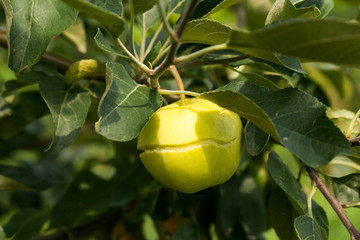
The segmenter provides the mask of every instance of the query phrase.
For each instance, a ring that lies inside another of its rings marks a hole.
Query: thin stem
[[[171,65],[169,68],[169,69],[171,73],[174,77],[178,86],[178,87],[180,91],[184,91],[184,87],[183,82],[179,73],[174,65]],[[185,94],[180,94],[181,104],[181,105],[185,105]]]
[[[308,167],[306,167],[306,169],[309,174],[310,178],[314,181],[316,185],[325,197],[332,207],[350,234],[352,239],[359,240],[360,240],[360,233],[355,227],[347,216],[342,206],[338,201],[331,193],[316,171],[312,168]]]
[[[310,192],[307,197],[308,214],[309,216],[309,217],[313,218],[311,217],[313,217],[312,210],[312,199],[316,191],[316,185],[315,181],[312,181],[312,188]]]
[[[358,111],[355,115],[350,124],[347,131],[346,136],[348,138],[350,138],[352,131],[355,126],[356,122],[360,115],[360,110],[358,110]]]
[[[135,48],[134,35],[134,29],[135,15],[135,11],[134,7],[133,0],[130,0],[130,40],[131,48],[135,57],[138,59],[139,59],[137,52]]]
[[[180,40],[185,28],[186,23],[189,21],[196,4],[198,0],[190,0],[190,3],[189,3],[185,12],[182,16],[179,23],[176,33],[178,41],[173,42],[167,55],[163,62],[155,69],[153,78],[151,82],[152,82],[152,87],[154,88],[158,88],[159,84],[158,83],[158,79],[166,70],[169,66],[173,64],[174,59],[179,46],[179,40]]]
[[[124,45],[119,38],[118,40],[117,38],[117,42],[119,46],[130,59],[131,60],[149,76],[153,75],[152,74],[152,70],[147,67],[146,65],[141,62],[133,55],[129,52],[129,51]]]
[[[178,41],[178,37],[177,35],[171,27],[168,21],[167,17],[163,8],[160,0],[157,1],[157,6],[161,17],[164,24],[165,31],[167,32],[173,43]]]
[[[159,94],[164,95],[175,95],[184,94],[190,96],[196,97],[200,97],[200,94],[195,92],[187,91],[171,90],[162,89],[158,89]]]
[[[161,31],[162,27],[163,27],[163,23],[161,23],[159,27],[153,36],[151,40],[148,45],[144,55],[147,56],[153,47],[156,40]]]
[[[174,61],[176,64],[180,64],[186,62],[187,62],[200,56],[205,55],[210,52],[221,50],[223,50],[227,49],[227,44],[218,44],[220,45],[215,45],[207,47],[193,53],[176,58]]]
[[[206,60],[202,60],[189,62],[185,62],[181,64],[177,65],[178,69],[186,69],[193,68],[210,65],[223,64],[227,64],[241,60],[251,57],[248,55],[240,55],[240,56],[223,59]]]
[[[145,14],[141,15],[143,16],[142,23],[142,37],[140,53],[140,61],[143,62],[145,57],[145,53],[146,37],[146,31],[147,33],[146,24],[146,16]]]
[[[168,44],[170,41],[170,39],[168,39],[164,44],[162,48],[161,48],[157,57],[153,60],[152,65],[154,65],[170,50],[170,46],[168,46]]]

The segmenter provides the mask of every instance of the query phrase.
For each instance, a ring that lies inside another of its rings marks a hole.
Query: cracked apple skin
[[[166,106],[155,112],[151,118],[139,134],[138,141],[138,149],[144,151],[139,155],[145,167],[153,177],[166,186],[185,193],[194,193],[209,187],[223,183],[229,179],[235,172],[239,164],[242,153],[242,133],[243,129],[241,121],[237,114],[226,109],[220,107],[214,103],[204,99],[196,98],[190,98],[185,100],[185,105],[181,105],[180,101],[174,103]]]

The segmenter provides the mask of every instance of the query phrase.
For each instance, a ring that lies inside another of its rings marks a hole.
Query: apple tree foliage
[[[360,173],[360,3],[355,0],[98,0],[0,0],[0,239],[197,239],[359,239]],[[244,152],[239,168],[232,178],[225,183],[194,194],[183,194],[161,185],[148,174],[139,159],[135,139],[153,113],[162,106],[180,99],[178,85],[169,69],[173,65],[182,78],[186,94],[210,100],[239,114],[244,124]]]

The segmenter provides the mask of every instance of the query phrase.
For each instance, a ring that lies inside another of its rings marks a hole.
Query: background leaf
[[[219,203],[220,207],[221,221],[223,230],[227,235],[231,235],[235,228],[239,228],[239,224],[242,224],[248,236],[258,236],[266,229],[267,223],[267,214],[265,204],[262,197],[262,194],[255,181],[254,178],[244,174],[236,174],[227,182],[220,186],[220,201]]]
[[[118,159],[104,163],[95,164],[83,171],[76,177],[60,200],[54,207],[52,211],[51,216],[54,220],[53,224],[57,227],[68,226],[79,220],[83,220],[92,215],[102,213],[107,210],[118,206],[122,206],[128,203],[139,193],[147,188],[151,189],[151,187],[155,182],[142,165],[137,157],[133,163],[126,159]],[[63,214],[65,212],[68,214]]]
[[[107,63],[107,69],[106,76],[107,86],[103,98],[101,99],[98,111],[100,118],[96,125],[96,131],[107,138],[118,141],[128,141],[136,137],[151,116],[161,105],[161,96],[156,92],[147,87],[135,83],[128,74],[122,65],[114,63]]]
[[[48,110],[45,103],[42,98],[38,91],[24,91],[4,97],[0,97],[0,138],[4,139],[8,139],[16,135],[24,129],[29,123],[38,119],[48,114]]]
[[[56,151],[61,150],[70,145],[78,136],[85,121],[91,102],[88,92],[82,88],[79,81],[74,83],[68,90],[64,78],[60,76],[55,76],[41,79],[39,84],[41,93],[52,114],[54,126],[54,136],[50,148]]]
[[[7,21],[7,31],[9,51],[9,67],[16,72],[32,65],[39,61],[44,53],[51,39],[57,36],[69,27],[75,22],[78,12],[60,1],[46,0],[40,1],[30,0],[26,1],[18,0],[2,0],[5,9]]]
[[[310,239],[315,240],[321,240],[323,239],[319,225],[314,221],[311,217],[303,215],[295,219],[295,227],[299,238],[302,240]]]
[[[79,10],[85,13],[91,17],[97,20],[110,32],[117,38],[125,29],[125,21],[122,17],[122,2],[115,0],[61,0],[70,6]]]
[[[232,30],[229,45],[231,48],[246,52],[251,51],[269,51],[302,58],[315,61],[320,61],[356,66],[360,66],[360,24],[356,22],[348,22],[332,19],[317,20],[311,19],[295,19],[275,24],[250,32],[246,32],[242,30]]]
[[[145,12],[150,9],[155,5],[157,0],[133,0],[134,13],[136,14],[140,14]]]
[[[270,24],[279,21],[291,18],[299,18],[316,17],[320,15],[320,10],[314,5],[313,5],[306,7],[296,8],[291,1],[292,0],[277,0],[274,4],[269,13],[266,19],[265,25],[266,24]]]
[[[250,155],[255,156],[259,154],[263,149],[268,142],[269,138],[269,135],[260,129],[254,124],[250,121],[246,126],[245,130],[246,142],[246,148]]]

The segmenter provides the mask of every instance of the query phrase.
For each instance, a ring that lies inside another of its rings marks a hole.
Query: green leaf
[[[307,196],[303,191],[300,185],[291,172],[287,165],[283,163],[279,156],[275,152],[271,152],[269,156],[268,163],[268,168],[271,176],[276,183],[287,195],[292,203],[294,207],[300,215],[306,214],[308,210],[307,205]],[[314,217],[317,222],[324,230],[327,235],[328,233],[328,223],[325,211],[314,201],[312,201],[312,212]]]
[[[114,63],[107,63],[106,80],[106,90],[100,102],[98,112],[100,118],[96,125],[96,131],[107,138],[116,141],[128,141],[136,137],[154,112],[161,107],[161,96],[156,92],[147,87],[135,83],[128,74],[122,65]]]
[[[201,96],[210,100],[225,108],[227,108],[237,113],[251,121],[264,131],[280,141],[288,149],[300,158],[303,162],[312,167],[319,167],[327,164],[333,157],[339,153],[349,153],[349,142],[334,124],[327,118],[325,113],[326,107],[316,99],[310,95],[297,89],[292,88],[288,88],[277,91],[272,90],[245,82],[233,80],[230,84],[219,90],[202,94]],[[232,91],[226,91],[227,88]]]
[[[18,211],[14,214],[10,220],[4,227],[8,235],[13,236],[11,235],[16,235],[16,239],[32,239],[38,235],[46,221],[49,220],[49,216],[47,212],[31,208],[26,208]]]
[[[41,161],[34,163],[25,163],[21,165],[13,166],[12,165],[0,164],[0,189],[5,190],[37,191],[41,191],[47,189],[56,183],[61,182],[63,177],[62,175],[63,171],[59,170],[59,166],[54,164],[50,159],[41,159]],[[53,156],[50,157],[53,158]]]
[[[149,67],[151,67],[151,64],[153,60],[155,60],[159,53],[161,48],[161,42],[158,42],[150,51],[146,56],[144,60],[144,63]]]
[[[359,207],[360,205],[360,175],[359,173],[355,173],[341,178],[333,178],[334,192],[336,197],[341,203],[341,204],[346,206],[347,207],[355,207],[353,206]]]
[[[280,239],[297,240],[294,225],[294,220],[299,214],[294,208],[292,204],[285,193],[278,187],[271,190],[269,199],[268,212],[272,227],[273,227]]]
[[[246,125],[245,131],[246,141],[247,152],[248,151],[250,155],[255,156],[259,154],[263,150],[269,139],[269,135],[257,127],[254,123],[250,122]]]
[[[187,23],[181,41],[183,43],[199,43],[204,44],[215,45],[224,43],[228,41],[230,36],[231,28],[218,22],[212,20],[206,19],[200,19],[198,20],[194,20]]]
[[[275,152],[271,152],[269,156],[268,163],[268,167],[270,174],[277,185],[279,185],[284,192],[296,203],[294,207],[296,208],[299,213],[305,213],[307,210],[307,195],[303,192],[301,187],[296,179],[295,179],[290,170],[281,160]]]
[[[188,22],[184,31],[181,41],[183,43],[193,43],[214,45],[221,44],[228,42],[232,33],[232,29],[229,27],[213,20],[205,19],[199,19]],[[250,55],[256,57],[284,66],[294,71],[303,73],[300,62],[297,58],[294,58],[273,53],[259,49],[244,48],[234,47],[233,45],[229,45],[229,47],[239,51]]]
[[[125,29],[125,21],[122,15],[122,2],[115,0],[61,0],[70,6],[79,10],[85,13],[91,17],[99,21],[108,31],[114,35],[114,37],[118,37]]]
[[[332,19],[317,20],[313,19],[293,19],[295,20],[281,22],[250,32],[246,32],[242,30],[232,30],[230,37],[229,47],[233,49],[245,52],[249,50],[256,52],[258,51],[265,52],[276,52],[286,55],[293,56],[315,61],[320,61],[356,66],[360,66],[360,24],[356,22],[348,22]]]
[[[215,13],[221,10],[229,7],[237,3],[238,2],[240,2],[240,0],[214,0],[210,1],[201,1],[196,7],[194,12],[193,19],[195,19],[203,17],[207,17],[214,13]]]
[[[54,227],[58,227],[69,226],[78,221],[94,215],[102,213],[111,208],[124,205],[128,203],[141,192],[145,192],[150,190],[157,184],[154,179],[150,176],[143,166],[137,157],[134,162],[123,159],[118,159],[102,163],[98,163],[83,171],[75,178],[65,193],[54,207],[50,215],[54,220]]]
[[[7,18],[7,31],[9,51],[9,67],[13,70],[17,72],[34,64],[40,60],[52,38],[57,36],[69,27],[75,22],[77,15],[77,11],[69,7],[61,1],[46,0],[40,1],[30,0],[26,1],[20,0],[2,0]]]
[[[143,13],[150,9],[156,4],[157,0],[132,0],[133,4],[134,10],[135,15]]]
[[[265,24],[270,24],[279,21],[291,18],[301,18],[316,17],[320,15],[320,10],[314,5],[313,5],[306,7],[296,8],[291,1],[292,0],[277,0],[274,4],[269,13],[266,20]]]
[[[309,239],[316,240],[323,240],[323,237],[319,226],[311,217],[303,215],[295,219],[295,226],[297,234],[300,240],[305,240]]]
[[[39,84],[41,93],[47,104],[53,117],[54,129],[54,134],[50,148],[53,150],[58,151],[63,149],[70,145],[78,136],[85,121],[91,102],[88,92],[81,87],[81,82],[75,82],[68,90],[64,78],[60,76],[55,76],[41,79]]]
[[[175,240],[181,240],[185,239],[192,240],[196,240],[200,239],[200,235],[199,228],[196,223],[192,222],[190,222],[182,225],[175,233],[172,239]]]
[[[220,208],[221,222],[223,230],[226,234],[231,235],[232,231],[237,228],[236,224],[242,224],[248,236],[257,236],[265,230],[267,226],[267,216],[265,204],[262,194],[255,181],[255,179],[247,175],[241,174],[235,174],[230,180],[220,186],[220,200],[219,204]]]
[[[125,56],[119,48],[117,44],[111,39],[113,38],[106,38],[103,34],[99,28],[94,38],[96,43],[100,49],[112,53],[116,55],[127,59],[128,57],[129,56]]]
[[[48,113],[47,107],[38,91],[25,91],[16,94],[10,95],[4,98],[0,96],[0,138],[7,139],[16,135],[21,131],[31,122],[42,117]]]
[[[3,228],[0,224],[0,240],[8,240],[7,236],[6,238],[6,233],[5,233]]]
[[[308,7],[314,5],[319,9],[321,13],[319,17],[323,18],[324,17],[328,15],[333,8],[334,6],[334,1],[332,0],[320,0],[322,1],[316,0],[301,0],[303,1],[298,1],[295,5],[296,7],[300,7],[300,8],[304,7]]]

